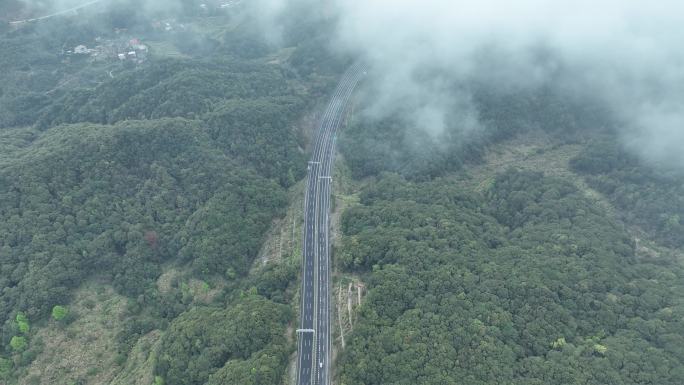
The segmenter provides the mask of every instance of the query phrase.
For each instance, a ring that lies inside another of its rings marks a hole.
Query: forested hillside
[[[478,121],[468,116],[464,117],[462,109],[455,103],[446,108],[445,126],[438,129],[431,127],[430,122],[406,123],[411,119],[412,109],[399,108],[387,117],[360,119],[354,121],[339,142],[356,179],[388,171],[395,172],[414,180],[425,180],[461,170],[464,165],[479,161],[487,146],[526,132],[542,129],[573,141],[577,133],[600,129],[609,122],[610,118],[595,101],[588,103],[550,87],[522,90],[516,93],[478,84],[456,84],[451,85],[456,95],[460,87],[473,88],[473,105]],[[361,104],[371,105],[374,95],[366,95]]]
[[[101,9],[88,9],[72,15],[4,29],[0,39],[2,68],[0,92],[0,317],[0,382],[10,384],[62,383],[67,384],[134,383],[163,384],[281,383],[293,346],[285,328],[295,320],[292,299],[298,268],[287,261],[269,264],[249,274],[273,221],[283,217],[289,204],[288,192],[304,175],[309,134],[300,123],[335,80],[336,71],[345,65],[327,57],[320,35],[313,37],[305,32],[318,26],[304,23],[286,26],[298,39],[272,44],[255,26],[253,10],[245,6],[222,10],[215,3],[210,13],[197,2],[186,1],[182,13],[139,12],[134,2],[114,2]],[[66,357],[66,367],[60,367],[51,349],[59,345],[71,351],[73,344],[85,343],[103,346],[98,356]],[[96,320],[92,327],[113,322],[114,341],[95,337],[86,342],[79,337],[81,320]],[[82,286],[97,287],[95,300],[82,292]],[[301,59],[313,51],[321,60],[311,63]],[[124,57],[101,57],[123,49]],[[121,303],[121,308],[106,310],[112,303]]]
[[[3,260],[4,286],[14,288],[3,296],[3,317],[7,317],[13,308],[21,306],[30,318],[49,314],[50,305],[68,301],[68,290],[94,272],[111,274],[115,287],[132,296],[143,294],[160,272],[160,265],[163,261],[181,256],[191,262],[198,273],[234,271],[244,273],[259,246],[259,240],[269,224],[268,218],[278,215],[286,203],[282,189],[277,184],[238,166],[214,146],[196,122],[164,119],[154,122],[131,121],[113,126],[83,125],[60,126],[49,130],[22,152],[15,153],[12,163],[3,168],[1,180],[6,189],[2,196],[3,231],[7,260]],[[229,250],[233,257],[226,258],[222,250]]]
[[[0,384],[15,385],[281,385],[293,383],[299,306],[303,187],[314,126],[340,75],[356,60],[367,69],[340,131],[333,186],[333,347],[332,376],[338,385],[499,384],[679,385],[684,383],[684,193],[681,168],[645,157],[625,144],[624,124],[606,99],[578,89],[558,53],[534,42],[516,66],[533,63],[535,78],[507,82],[497,68],[515,73],[519,68],[498,58],[495,41],[477,49],[473,62],[443,65],[441,51],[463,46],[441,36],[437,45],[421,34],[399,55],[382,45],[357,47],[362,33],[366,20],[337,3],[225,1],[180,0],[172,2],[117,0],[36,22],[8,24],[54,11],[51,1],[4,1],[0,7]]]
[[[589,184],[607,196],[613,204],[619,207],[628,223],[639,227],[666,245],[681,248],[684,244],[684,186],[681,182],[683,173],[675,167],[641,161],[623,147],[617,137],[610,136],[597,140],[586,147],[572,162],[574,169],[586,176]]]
[[[446,179],[414,184],[392,174],[383,176],[362,191],[361,205],[345,212],[342,224],[345,237],[337,255],[341,268],[367,276],[369,293],[359,312],[359,319],[339,365],[342,384],[437,384],[466,382],[472,384],[510,383],[515,384],[680,384],[684,379],[682,301],[682,269],[669,260],[645,261],[635,258],[633,243],[627,233],[569,183],[535,173],[505,172],[483,195],[462,190]]]
[[[612,118],[593,103],[553,98],[554,92],[541,90],[513,99],[494,90],[475,99],[482,126],[471,136],[458,134],[464,123],[458,120],[438,134],[415,127],[398,113],[397,119],[358,118],[342,135],[341,147],[358,185],[359,203],[343,211],[340,225],[343,236],[336,248],[335,258],[341,276],[364,281],[368,293],[356,310],[357,320],[345,336],[346,346],[339,359],[338,377],[341,384],[678,384],[684,382],[684,301],[684,273],[680,237],[681,175],[675,170],[648,163],[623,146]],[[522,164],[537,165],[539,172],[516,170],[516,163],[479,166],[496,158],[484,156],[494,147],[520,153]],[[561,147],[574,154],[561,174],[545,165],[563,163],[553,158]],[[525,143],[513,138],[542,136],[531,149],[511,147]],[[491,175],[473,175],[490,169]]]

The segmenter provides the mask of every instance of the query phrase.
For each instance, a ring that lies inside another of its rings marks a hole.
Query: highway
[[[308,165],[304,207],[303,251],[300,326],[298,330],[297,385],[328,385],[330,381],[330,358],[331,354],[330,327],[330,252],[329,229],[330,199],[332,191],[332,167],[334,159],[334,149],[337,131],[343,119],[351,95],[358,82],[366,74],[361,64],[355,64],[346,71],[336,89],[319,124],[314,143],[311,159]]]

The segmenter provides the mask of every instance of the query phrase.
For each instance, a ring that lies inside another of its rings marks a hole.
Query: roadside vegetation
[[[296,347],[302,194],[313,115],[350,61],[327,51],[333,25],[304,6],[292,6],[282,18],[283,39],[276,44],[260,32],[257,17],[247,3],[224,10],[219,3],[186,0],[179,14],[140,12],[136,1],[119,1],[102,8],[16,27],[0,23],[0,238],[0,383],[10,385],[59,384],[212,385],[227,384],[280,385],[288,382],[288,367]],[[333,219],[336,317],[339,341],[334,368],[339,385],[432,384],[642,384],[679,385],[684,383],[684,231],[684,192],[680,173],[635,157],[615,139],[612,121],[596,102],[570,97],[550,86],[513,94],[476,84],[454,84],[472,90],[477,123],[460,120],[461,106],[452,104],[446,125],[438,130],[408,119],[404,110],[391,111],[382,119],[363,110],[375,96],[360,91],[354,118],[341,134]],[[22,14],[20,1],[0,3],[0,14]],[[140,54],[110,52],[105,60],[93,54],[133,45]],[[514,139],[537,135],[539,146],[526,147]],[[495,165],[492,149],[502,150]],[[504,147],[516,146],[511,157]]]
[[[254,19],[248,6],[206,14],[192,1],[180,15],[139,13],[135,3],[120,3],[113,8],[6,29],[0,36],[0,199],[0,383],[29,384],[56,381],[75,383],[217,384],[238,378],[240,383],[278,383],[283,377],[294,345],[285,332],[296,316],[292,304],[299,268],[289,260],[252,269],[271,224],[286,216],[288,190],[305,175],[307,134],[300,126],[300,121],[335,81],[336,72],[345,63],[301,62],[311,51],[324,58],[321,42],[304,30],[316,27],[306,24],[288,25],[296,39],[274,46],[254,29]],[[184,56],[170,57],[151,48],[145,60],[102,59],[65,52],[80,44],[90,47],[132,38],[169,44]],[[88,299],[87,307],[78,294],[85,285],[109,294]],[[76,354],[75,346],[92,342],[94,347],[80,349],[77,357],[53,357],[63,343],[66,354]],[[117,312],[104,314],[104,298],[117,298]],[[86,323],[97,329],[82,339],[74,328]],[[211,20],[212,29],[205,31],[204,20]],[[164,31],[167,20],[172,31]]]
[[[466,382],[470,384],[678,384],[684,381],[683,269],[677,239],[679,177],[628,154],[612,136],[609,117],[598,118],[580,104],[544,103],[532,97],[508,103],[492,94],[476,104],[483,116],[491,116],[478,135],[464,140],[453,126],[438,134],[422,132],[401,121],[359,119],[341,137],[342,150],[361,186],[359,203],[344,211],[341,223],[343,235],[335,250],[336,265],[343,271],[363,279],[367,293],[359,307],[353,330],[345,335],[345,345],[338,362],[338,381],[343,384],[438,384]],[[643,227],[642,235],[667,248],[661,253],[643,254],[632,227]],[[527,148],[515,137],[533,137],[538,145]],[[503,154],[501,159],[486,153],[493,147]],[[510,146],[521,154],[505,155]],[[486,162],[509,161],[509,165]]]
[[[607,384],[678,384],[684,381],[682,339],[684,334],[682,268],[676,259],[641,260],[635,257],[633,240],[625,230],[569,182],[532,172],[507,171],[498,176],[492,186],[481,194],[464,190],[449,180],[439,179],[428,182],[410,182],[395,174],[384,174],[368,184],[361,194],[361,205],[348,209],[342,220],[345,236],[336,255],[341,268],[364,276],[368,291],[339,363],[340,382],[346,384],[432,384],[455,383],[464,379],[473,384],[509,383],[516,384]]]

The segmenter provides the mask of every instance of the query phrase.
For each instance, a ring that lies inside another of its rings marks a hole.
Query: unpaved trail
[[[94,0],[89,2],[67,9],[52,14],[43,16],[35,18],[13,21],[9,24],[16,25],[33,22],[43,20],[57,16],[69,13],[86,7],[91,5],[105,1],[106,0]]]

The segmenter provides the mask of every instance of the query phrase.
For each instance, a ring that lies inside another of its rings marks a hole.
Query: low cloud
[[[259,24],[270,41],[277,43],[283,32],[282,25],[309,17],[327,17],[337,32],[332,47],[363,59],[369,64],[368,91],[372,96],[368,112],[373,117],[391,116],[402,110],[411,125],[437,136],[454,121],[463,132],[480,129],[471,91],[466,85],[475,83],[514,93],[550,85],[578,98],[607,106],[621,124],[624,144],[650,160],[684,167],[684,152],[678,149],[684,145],[684,108],[684,52],[680,47],[684,37],[684,2],[672,0],[651,1],[643,0],[478,0],[245,0],[259,18]],[[184,0],[143,0],[136,3],[144,10],[160,12],[183,8]],[[87,0],[23,0],[27,4],[59,10],[87,2]],[[103,4],[124,3],[132,0],[103,0]]]
[[[454,83],[475,82],[514,92],[550,84],[575,96],[607,105],[621,123],[624,142],[650,160],[684,165],[684,129],[684,52],[680,48],[684,35],[684,2],[669,0],[654,2],[643,0],[580,0],[570,1],[524,0],[515,1],[497,0],[465,1],[461,0],[338,0],[334,3],[338,25],[337,44],[370,63],[374,105],[369,109],[373,115],[392,114],[399,108],[412,110],[416,126],[431,132],[440,132],[456,104],[465,126],[472,127],[474,114],[468,89],[453,92]]]

